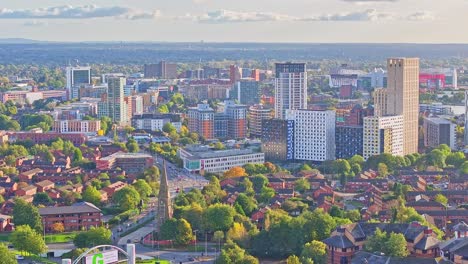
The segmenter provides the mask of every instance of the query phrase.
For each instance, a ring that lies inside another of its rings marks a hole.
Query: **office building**
[[[298,160],[322,161],[335,159],[335,112],[330,110],[321,111],[305,110],[286,110],[286,120],[294,120],[294,158]]]
[[[335,142],[336,148],[335,155],[336,159],[348,159],[355,155],[363,155],[363,126],[336,126],[335,130]]]
[[[91,68],[89,67],[74,67],[70,66],[66,68],[66,87],[69,99],[75,99],[79,97],[79,92],[80,86],[84,85],[88,85],[91,84]]]
[[[263,164],[265,161],[264,153],[260,152],[256,152],[250,149],[240,149],[214,150],[206,146],[192,145],[184,148],[179,148],[178,155],[182,160],[184,169],[191,172],[206,173],[204,172],[217,173],[222,173],[234,167],[241,167],[248,163],[253,164]]]
[[[96,170],[110,170],[118,167],[127,172],[132,173],[142,172],[146,169],[154,165],[154,160],[152,156],[148,154],[142,153],[128,153],[119,151],[108,156],[100,158],[101,159],[96,160]]]
[[[227,100],[225,103],[225,113],[228,119],[228,138],[233,139],[242,139],[247,137],[247,109],[246,105],[237,104],[233,101]]]
[[[275,85],[275,118],[284,119],[286,110],[307,109],[307,75],[305,63],[275,63],[276,70]]]
[[[127,105],[125,102],[123,88],[125,82],[125,78],[115,77],[109,77],[108,80],[108,85],[107,92],[101,96],[101,102],[98,103],[98,117],[107,116],[111,118],[113,122],[118,124],[123,125],[128,121],[127,109]]]
[[[254,81],[260,81],[260,70],[258,69],[252,69],[251,74],[250,78],[251,77]]]
[[[144,77],[147,78],[152,78],[171,79],[176,79],[177,77],[177,64],[173,63],[169,63],[165,61],[161,61],[157,64],[145,64],[144,67]]]
[[[403,148],[404,126],[403,116],[399,115],[400,116],[387,116],[383,117],[375,116],[364,117],[363,140],[363,156],[366,160],[371,156],[386,153],[398,156],[403,156],[404,152]]]
[[[237,82],[233,85],[233,86],[229,93],[230,100],[231,99],[236,100],[241,104],[249,105],[258,104],[260,101],[260,96],[261,92],[258,81],[248,80],[241,80]]]
[[[420,104],[419,106],[420,112],[424,113],[428,113],[436,115],[454,115],[454,113],[451,106],[449,105],[445,105],[441,103],[432,103],[430,104]]]
[[[448,145],[451,149],[455,150],[457,149],[456,142],[456,125],[450,121],[445,119],[439,118],[433,117],[435,118],[424,118],[424,126],[423,124],[424,132],[424,145],[427,147],[436,147],[440,145],[440,144],[444,144]]]
[[[265,159],[268,160],[279,161],[294,160],[294,120],[270,119],[263,119],[262,122],[262,133],[261,138],[262,146],[262,150],[265,154]]]
[[[419,58],[391,58],[387,60],[387,69],[388,73],[387,84],[387,110],[389,115],[401,115],[403,118],[403,155],[410,154],[418,152],[418,126],[419,104]]]
[[[182,125],[180,115],[174,114],[155,114],[149,113],[147,114],[137,114],[132,117],[132,126],[136,129],[151,131],[162,131],[163,126],[167,123],[171,123],[179,132]]]
[[[261,104],[257,104],[257,105],[250,106],[248,112],[248,125],[249,133],[250,137],[255,138],[261,138],[262,136],[262,121],[264,120],[271,119],[272,117],[272,109],[268,108]]]
[[[198,134],[205,139],[214,139],[214,117],[215,111],[207,104],[198,104],[197,107],[193,107],[188,109],[188,127],[190,131]]]

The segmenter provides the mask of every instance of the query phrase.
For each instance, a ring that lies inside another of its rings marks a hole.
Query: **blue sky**
[[[28,38],[42,40],[67,41],[194,41],[237,42],[377,42],[452,43],[468,43],[468,34],[464,33],[467,23],[468,0],[130,0],[83,0],[79,1],[45,0],[0,0],[0,25],[2,38]]]

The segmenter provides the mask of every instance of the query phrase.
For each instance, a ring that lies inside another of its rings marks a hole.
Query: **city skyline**
[[[322,0],[260,1],[194,0],[160,1],[113,1],[95,0],[91,2],[42,0],[31,2],[21,0],[4,2],[0,9],[0,24],[4,30],[2,38],[23,38],[56,41],[161,41],[190,42],[194,41],[221,42],[359,42],[380,43],[384,42],[397,43],[468,43],[468,37],[458,33],[457,27],[452,25],[461,25],[467,22],[462,12],[468,7],[468,0],[453,0],[448,4],[438,1],[392,0]],[[429,29],[438,34],[427,34]]]

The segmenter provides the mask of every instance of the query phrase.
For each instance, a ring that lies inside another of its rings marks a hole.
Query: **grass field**
[[[62,233],[60,234],[47,234],[45,238],[46,243],[64,243],[71,242],[74,238],[76,235],[76,233]],[[9,237],[11,233],[2,233],[4,234],[0,234],[0,241],[4,242],[8,242],[9,241]]]

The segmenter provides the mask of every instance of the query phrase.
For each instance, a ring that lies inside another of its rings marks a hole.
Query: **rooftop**
[[[217,150],[213,150],[212,148],[205,146],[196,145],[187,146],[184,150],[192,156],[187,158],[190,159],[204,159],[220,157],[235,156],[243,155],[247,155],[256,153],[256,152],[250,149],[239,149]]]
[[[99,208],[92,204],[87,202],[83,202],[79,203],[76,203],[70,206],[48,207],[43,208],[39,208],[39,212],[41,216],[47,215],[62,214],[84,213],[89,213],[102,212]]]
[[[142,153],[129,153],[118,151],[120,152],[117,152],[108,156],[101,158],[101,160],[108,160],[116,158],[152,158],[152,156],[148,154]]]

